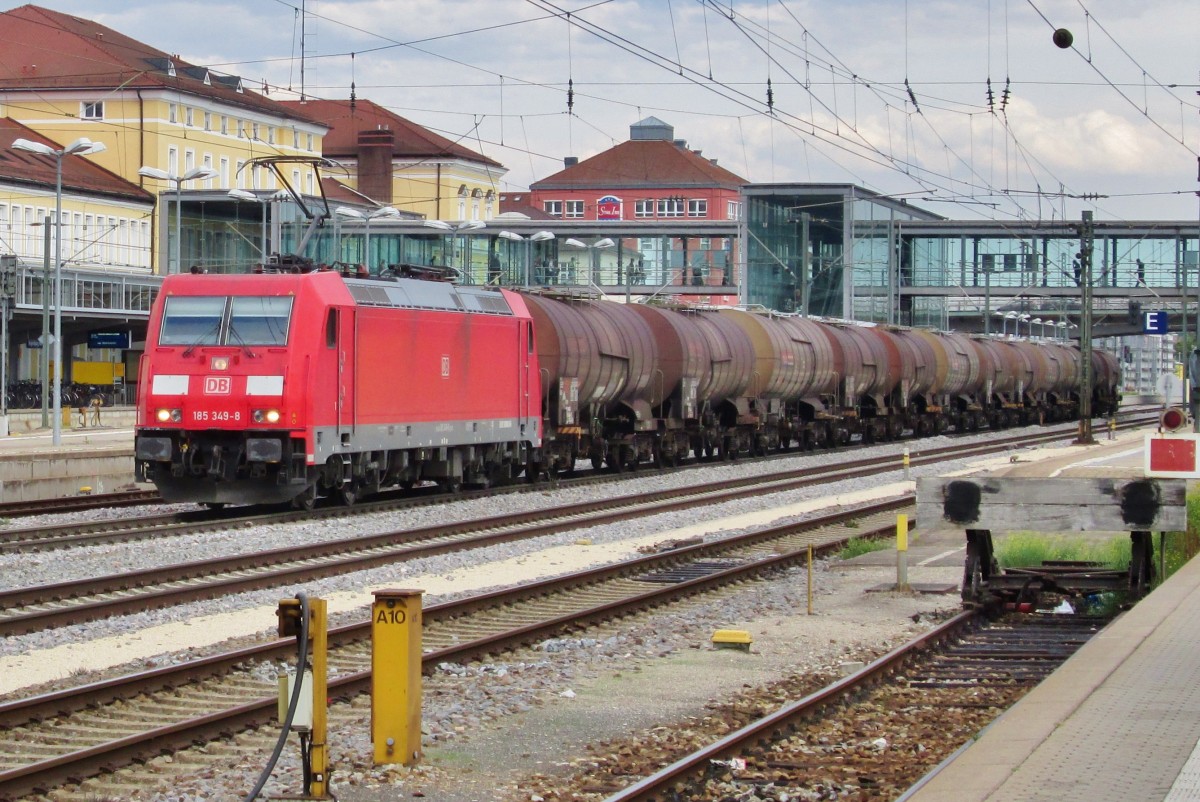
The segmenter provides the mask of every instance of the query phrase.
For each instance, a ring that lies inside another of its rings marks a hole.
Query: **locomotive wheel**
[[[308,485],[304,491],[292,500],[292,506],[297,509],[301,509],[305,511],[310,512],[314,509],[317,496],[316,487],[315,483]]]

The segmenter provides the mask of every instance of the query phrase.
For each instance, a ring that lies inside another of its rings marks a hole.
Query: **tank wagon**
[[[229,276],[168,276],[152,312],[139,389],[136,459],[139,478],[154,482],[168,500],[219,504],[290,501],[307,508],[323,495],[349,502],[384,487],[432,480],[448,489],[571,472],[580,459],[613,470],[675,465],[684,458],[725,459],[791,449],[829,448],[848,443],[1070,419],[1078,415],[1080,351],[1069,345],[826,321],[732,309],[675,308],[454,285],[443,281],[359,278],[321,271]],[[1095,350],[1093,411],[1108,415],[1118,404],[1116,358]]]

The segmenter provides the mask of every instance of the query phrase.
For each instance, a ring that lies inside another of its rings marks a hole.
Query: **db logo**
[[[231,392],[231,378],[226,376],[205,377],[204,384],[204,394],[209,395],[229,395]]]

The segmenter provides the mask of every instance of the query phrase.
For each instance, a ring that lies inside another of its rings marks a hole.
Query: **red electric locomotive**
[[[348,503],[383,486],[431,480],[454,489],[462,482],[481,484],[521,472],[541,439],[540,381],[530,316],[520,295],[433,281],[356,279],[324,271],[244,275],[183,275],[167,277],[151,315],[139,389],[136,458],[139,479],[153,482],[168,501],[190,501],[211,505],[289,501],[309,508],[318,496],[333,495]]]

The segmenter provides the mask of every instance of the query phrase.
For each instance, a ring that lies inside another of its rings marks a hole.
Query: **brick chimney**
[[[358,150],[358,191],[382,205],[390,205],[393,199],[392,164],[392,157],[394,146],[394,133],[390,130],[380,129],[360,131],[357,138]]]

